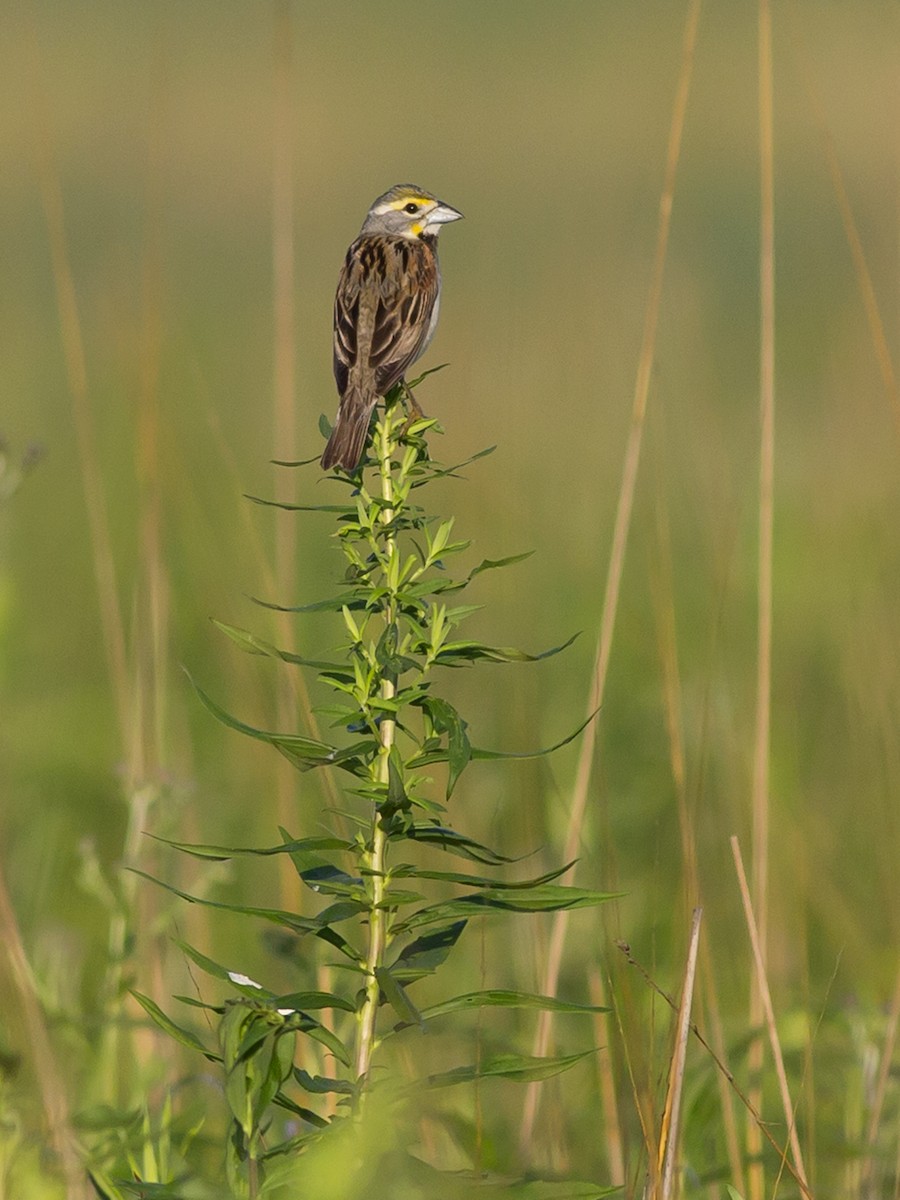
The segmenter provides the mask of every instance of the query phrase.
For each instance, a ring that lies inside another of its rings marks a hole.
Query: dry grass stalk
[[[771,702],[772,610],[772,559],[774,508],[774,338],[775,332],[773,86],[771,6],[769,0],[760,0],[758,73],[759,93],[760,167],[760,431],[757,682],[752,795],[752,853],[753,899],[759,922],[759,943],[763,964],[767,957],[768,897],[769,782]],[[752,1122],[748,1128],[748,1150],[751,1161],[749,1176],[750,1200],[762,1200],[765,1188],[758,1126]],[[762,1000],[753,975],[750,988],[749,1023],[754,1030],[761,1024]],[[763,1048],[761,1040],[755,1040],[750,1049],[750,1074],[758,1080],[762,1070]],[[755,1104],[759,1106],[758,1083]]]
[[[696,908],[693,913],[691,934],[680,1006],[676,1024],[676,1038],[670,1069],[666,1100],[660,1134],[657,1159],[661,1178],[660,1200],[673,1200],[676,1189],[676,1171],[679,1143],[681,1102],[683,1091],[684,1074],[693,998],[700,933],[702,909]]]
[[[737,837],[732,837],[730,841],[740,888],[743,907],[755,963],[757,985],[762,1005],[765,1024],[775,1064],[780,1093],[789,1135],[789,1142],[797,1175],[807,1195],[810,1193],[797,1131],[793,1105],[791,1101],[780,1043],[778,1036],[759,935],[758,928]]]

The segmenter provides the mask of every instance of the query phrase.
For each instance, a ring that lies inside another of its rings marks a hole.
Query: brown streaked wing
[[[348,251],[339,281],[335,300],[333,349],[335,379],[341,396],[346,392],[350,372],[359,361],[366,373],[373,372],[377,395],[384,395],[398,381],[420,352],[438,293],[438,275],[434,251],[422,242],[388,237],[369,236],[357,239]]]
[[[379,394],[383,395],[398,381],[420,352],[427,333],[431,315],[438,294],[438,274],[434,251],[421,241],[387,240],[389,282],[395,281],[394,286],[384,289],[377,311],[369,361],[374,370]]]
[[[359,315],[360,298],[365,274],[358,252],[358,241],[352,244],[347,253],[341,272],[335,298],[333,336],[333,369],[338,391],[342,396],[346,391],[349,372],[356,361],[358,349],[357,331]]]

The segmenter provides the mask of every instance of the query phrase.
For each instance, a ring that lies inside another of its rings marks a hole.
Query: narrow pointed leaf
[[[351,1081],[334,1078],[311,1075],[301,1068],[294,1067],[293,1072],[294,1078],[300,1087],[312,1094],[324,1094],[331,1093],[343,1095],[355,1095],[356,1089]]]
[[[581,635],[577,633],[561,644],[538,654],[533,655],[512,647],[495,647],[472,641],[462,641],[445,644],[435,657],[435,662],[442,665],[450,665],[481,660],[501,663],[522,662],[536,662],[557,655],[569,647]]]
[[[307,512],[344,513],[348,510],[346,504],[322,505],[306,505],[273,500],[245,493],[244,498],[261,506],[272,507],[291,512]],[[285,466],[304,465],[300,463],[281,462],[276,464]]]
[[[476,888],[509,889],[525,889],[536,888],[553,881],[564,875],[578,860],[571,862],[535,878],[526,880],[502,881],[486,876],[476,876],[461,872],[432,871],[413,866],[402,865],[392,868],[392,878],[418,878],[449,882]]]
[[[355,963],[360,961],[360,954],[323,919],[324,913],[315,918],[306,918],[288,911],[220,902],[203,897],[194,896],[175,887],[136,868],[128,868],[135,874],[178,896],[187,902],[241,915],[258,917],[274,924],[286,927],[298,934],[313,934],[338,949]],[[355,915],[355,909],[346,916]]]
[[[421,935],[404,947],[390,968],[392,975],[401,983],[409,983],[435,971],[446,960],[459,938],[466,925],[466,920],[458,920],[447,926]]]
[[[277,466],[291,468],[303,467],[320,461],[321,456],[318,454],[310,458],[303,460],[282,460],[276,459],[270,460],[271,464]]]
[[[271,1003],[279,1010],[291,1009],[304,1012],[322,1009],[336,1009],[352,1013],[356,1011],[356,1006],[348,999],[329,992],[315,991],[306,991],[285,994],[275,997]]]
[[[517,1082],[527,1082],[546,1079],[570,1069],[578,1063],[591,1055],[593,1050],[570,1055],[545,1058],[511,1054],[494,1056],[479,1064],[458,1068],[428,1077],[427,1082],[431,1088],[440,1088],[487,1078],[501,1078]]]
[[[579,736],[587,726],[599,714],[599,707],[570,734],[555,744],[535,751],[511,752],[489,750],[472,746],[471,755],[473,760],[491,761],[500,760],[526,760],[544,757],[566,746]],[[410,768],[414,769],[436,763],[447,761],[447,750],[426,750],[414,756],[409,763]]]
[[[457,477],[457,472],[467,466],[488,456],[496,451],[496,445],[492,445],[481,450],[461,462],[447,468],[433,468],[427,477],[412,484],[413,488],[419,487],[433,479],[452,477]]]
[[[250,979],[242,973],[228,969],[205,955],[185,941],[178,939],[173,939],[174,943],[202,970],[213,977],[229,983],[244,995],[256,999],[270,999],[274,994]]]
[[[310,1018],[299,1016],[295,1019],[298,1023],[296,1028],[329,1050],[339,1062],[348,1067],[352,1064],[352,1057],[349,1050],[339,1038],[326,1027]]]
[[[254,604],[271,611],[290,613],[340,612],[345,607],[354,612],[366,608],[366,600],[358,590],[352,590],[323,600],[300,606],[289,606],[279,605],[254,596],[249,597]]]
[[[213,624],[240,647],[249,653],[275,658],[291,664],[304,666],[318,670],[344,670],[344,664],[323,660],[309,659],[291,652],[279,649],[270,643],[239,627],[232,626],[214,619]]]
[[[395,979],[389,969],[379,966],[375,971],[375,977],[383,994],[403,1023],[423,1025],[422,1018],[415,1006],[410,1000],[401,984]]]
[[[313,1111],[298,1104],[284,1094],[285,1093],[278,1091],[271,1102],[292,1113],[300,1119],[312,1125],[317,1129],[327,1128],[329,1121]]]
[[[356,775],[359,762],[378,745],[373,739],[367,739],[342,748],[335,747],[320,741],[293,734],[284,734],[261,730],[237,719],[218,706],[199,686],[193,684],[198,697],[210,713],[223,724],[245,735],[272,745],[303,772],[322,766],[338,766]]]
[[[490,570],[501,569],[514,564],[524,561],[533,555],[535,551],[532,550],[505,557],[498,560],[493,560],[485,559],[474,568],[467,577],[467,581],[471,581],[480,574]]]
[[[414,825],[406,834],[411,840],[428,844],[445,851],[487,865],[499,865],[517,861],[513,858],[502,854],[448,827],[427,823]]]
[[[160,1028],[175,1040],[186,1047],[200,1051],[209,1061],[219,1061],[221,1057],[210,1051],[196,1035],[180,1026],[167,1016],[160,1007],[148,997],[132,989],[131,994]]]
[[[420,1010],[422,1017],[425,1021],[459,1011],[469,1011],[489,1007],[497,1007],[521,1009],[531,1009],[561,1013],[590,1014],[610,1011],[605,1007],[564,1001],[553,997],[507,990],[485,990],[458,996]]]
[[[337,850],[346,851],[353,849],[353,843],[343,839],[332,837],[293,839],[275,846],[258,848],[248,847],[227,847],[218,845],[186,843],[150,834],[155,840],[201,860],[226,861],[234,858],[253,856],[268,856],[293,852]]]
[[[615,898],[617,894],[603,893],[583,889],[548,885],[519,892],[514,890],[484,889],[465,896],[433,904],[417,911],[395,925],[394,933],[404,932],[441,921],[462,917],[470,917],[480,910],[487,910],[526,913],[548,912],[591,907]]]

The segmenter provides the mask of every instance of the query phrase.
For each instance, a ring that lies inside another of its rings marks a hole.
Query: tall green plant
[[[607,894],[557,884],[569,864],[537,877],[510,881],[496,876],[510,858],[450,827],[444,816],[455,788],[472,760],[521,756],[485,751],[471,744],[467,723],[437,687],[441,669],[488,662],[532,662],[565,649],[562,645],[537,656],[460,637],[458,629],[472,608],[460,602],[461,593],[483,572],[512,564],[527,555],[483,562],[453,577],[446,566],[470,545],[454,538],[453,519],[434,518],[419,503],[423,487],[458,470],[431,461],[424,436],[434,422],[407,423],[396,388],[376,426],[369,457],[355,473],[336,476],[348,490],[342,504],[286,507],[331,513],[347,569],[337,595],[290,611],[339,613],[346,631],[342,657],[333,661],[313,660],[279,649],[246,630],[219,625],[243,649],[313,670],[335,696],[328,713],[346,736],[334,744],[292,733],[275,733],[247,726],[198,691],[203,703],[225,725],[272,745],[301,771],[335,767],[346,777],[354,836],[293,837],[282,829],[282,843],[259,850],[172,843],[200,859],[288,854],[304,886],[326,905],[313,915],[218,902],[177,893],[204,904],[265,919],[296,937],[320,939],[338,958],[337,989],[278,995],[185,944],[187,957],[234,993],[221,1005],[207,1006],[218,1018],[218,1045],[211,1046],[167,1017],[147,996],[137,996],[148,1013],[175,1037],[222,1064],[231,1119],[230,1178],[234,1191],[255,1197],[306,1152],[349,1120],[360,1122],[377,1094],[393,1105],[409,1087],[372,1073],[381,1045],[404,1029],[426,1026],[440,1016],[489,1006],[591,1013],[592,1007],[510,990],[490,989],[450,997],[429,1007],[417,1006],[410,987],[443,966],[473,914],[532,913],[597,905]],[[547,1077],[573,1066],[583,1054],[538,1059],[516,1055],[490,1056],[418,1082],[433,1089],[491,1076],[523,1081]],[[409,860],[422,845],[478,865],[474,870],[431,870]],[[318,1075],[294,1065],[298,1038],[333,1059],[333,1073]],[[447,780],[437,797],[430,770],[444,764]],[[456,892],[450,898],[428,899],[434,884]],[[293,1117],[293,1123],[273,1120],[278,1111]]]

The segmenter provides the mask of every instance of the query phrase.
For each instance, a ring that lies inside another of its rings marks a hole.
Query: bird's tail
[[[371,415],[377,401],[377,396],[368,396],[352,384],[345,393],[340,403],[334,427],[321,459],[321,465],[324,470],[340,467],[347,471],[354,471],[362,456],[369,430]]]

